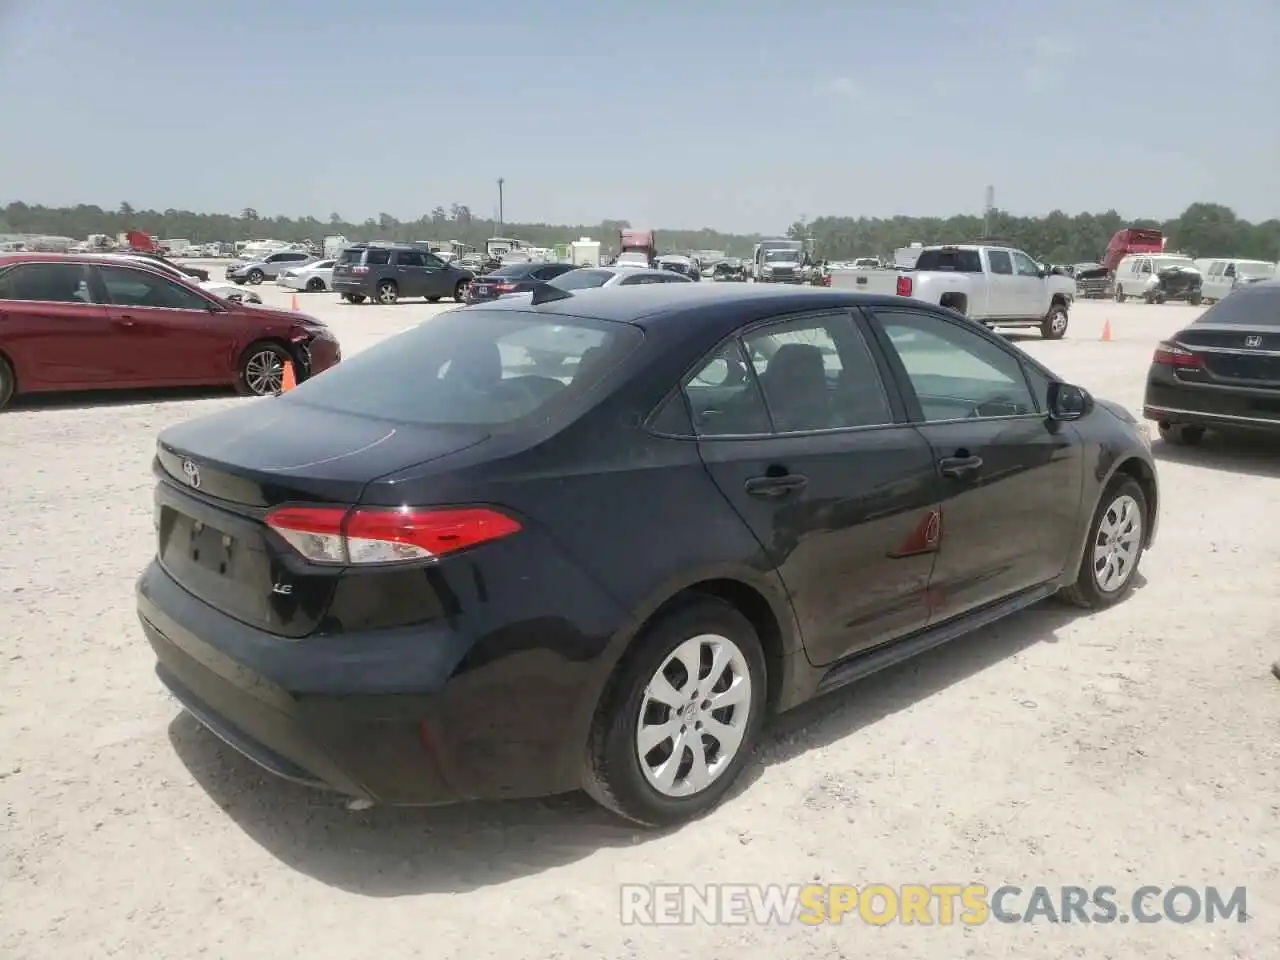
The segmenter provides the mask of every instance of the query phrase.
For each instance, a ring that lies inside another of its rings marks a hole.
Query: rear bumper
[[[160,681],[201,724],[258,765],[286,780],[390,805],[438,805],[473,799],[499,799],[560,793],[579,788],[587,727],[608,671],[601,657],[608,635],[585,641],[568,620],[526,617],[521,628],[508,627],[474,636],[455,623],[288,640],[237,621],[187,593],[154,560],[136,582],[137,609],[142,629],[155,654]],[[591,617],[613,617],[597,604]],[[471,629],[484,629],[483,617]]]
[[[1280,432],[1280,390],[1265,390],[1225,386],[1213,383],[1185,383],[1177,380],[1176,376],[1162,369],[1149,377],[1143,407],[1144,419],[1163,423]]]
[[[333,290],[341,294],[359,294],[368,296],[372,295],[373,284],[369,281],[360,279],[336,278],[332,282]]]

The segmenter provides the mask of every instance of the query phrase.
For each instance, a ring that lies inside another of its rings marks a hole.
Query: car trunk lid
[[[300,638],[320,628],[344,567],[309,565],[265,522],[269,509],[285,504],[356,505],[367,485],[378,477],[469,448],[488,438],[483,430],[407,426],[324,410],[283,399],[256,402],[164,431],[157,445],[155,511],[158,562],[177,583],[204,602],[247,624],[285,637]]]

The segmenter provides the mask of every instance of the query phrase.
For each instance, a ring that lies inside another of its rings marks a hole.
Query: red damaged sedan
[[[16,395],[62,391],[193,386],[234,386],[249,396],[273,394],[282,387],[286,361],[292,363],[299,382],[341,361],[339,343],[325,324],[304,314],[249,305],[225,299],[145,265],[100,255],[23,254],[0,255],[0,409]]]

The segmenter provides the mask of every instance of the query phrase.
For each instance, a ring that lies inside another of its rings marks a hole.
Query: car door
[[[138,385],[205,384],[227,382],[239,331],[223,307],[193,290],[152,271],[121,265],[95,265],[95,282],[111,319],[118,329],[121,348],[127,351],[135,366]]]
[[[460,270],[451,267],[443,261],[429,253],[423,253],[423,295],[433,297],[453,297],[457,284],[466,279]]]
[[[1012,260],[1008,251],[996,249],[987,249],[985,253],[988,271],[987,277],[988,295],[986,316],[993,318],[1006,318],[1018,315],[1018,297]]]
[[[395,250],[394,255],[393,266],[400,297],[414,297],[436,295],[433,291],[428,291],[428,283],[427,266],[424,252],[417,250]]]
[[[937,543],[938,489],[931,448],[920,434],[905,423],[900,400],[885,390],[882,372],[859,324],[844,310],[770,320],[724,345],[685,385],[703,461],[721,492],[754,534],[788,590],[810,661],[823,666],[923,627],[929,618],[926,594]]]
[[[1045,280],[1040,277],[1040,269],[1034,260],[1022,251],[1012,250],[1008,252],[1013,264],[1016,316],[1027,318],[1043,317],[1048,312],[1048,300]]]
[[[270,278],[277,278],[285,271],[299,266],[309,259],[309,255],[301,251],[286,251],[272,255],[274,259],[271,267]]]
[[[112,383],[128,375],[131,368],[128,356],[118,349],[117,338],[106,308],[94,300],[87,265],[71,262],[16,264],[0,274],[0,346],[11,358],[22,389],[87,389]]]
[[[1008,342],[966,321],[937,312],[896,306],[871,308],[879,336],[901,381],[907,387],[910,415],[933,450],[941,491],[941,544],[930,585],[933,623],[948,619],[1056,578],[1063,570],[1080,535],[1078,520],[1083,489],[1084,463],[1079,437],[1069,424],[1049,421],[1042,411],[1044,400],[1031,390],[1023,360]]]

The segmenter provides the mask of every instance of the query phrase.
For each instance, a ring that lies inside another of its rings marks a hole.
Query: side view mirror
[[[1064,422],[1077,420],[1091,412],[1094,406],[1093,398],[1084,388],[1061,382],[1055,381],[1049,384],[1047,400],[1048,416],[1051,421]]]

